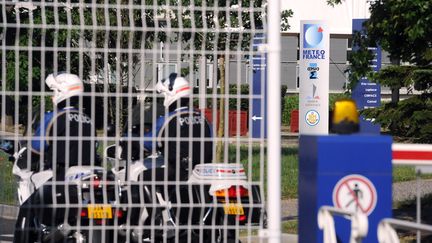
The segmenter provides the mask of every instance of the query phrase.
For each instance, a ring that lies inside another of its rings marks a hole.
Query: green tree
[[[2,30],[7,52],[0,55],[5,55],[8,64],[2,72],[7,72],[6,82],[9,90],[26,89],[29,79],[35,79],[30,89],[41,91],[41,81],[47,73],[64,70],[77,73],[87,79],[101,71],[109,72],[109,68],[114,69],[122,85],[129,84],[132,66],[140,65],[140,53],[129,54],[127,50],[138,50],[151,51],[161,42],[181,43],[182,56],[180,61],[197,61],[202,54],[213,61],[222,55],[224,51],[251,50],[253,34],[261,32],[264,24],[266,2],[262,0],[156,0],[109,0],[71,0],[56,2],[48,1],[44,3],[36,1],[28,4],[22,4],[14,2],[3,2],[0,6],[1,19],[5,26]],[[281,29],[286,31],[289,27],[288,18],[292,16],[292,10],[282,11]],[[16,77],[19,78],[20,87],[15,87]],[[19,75],[14,74],[19,66]],[[104,4],[112,4],[103,9]],[[42,52],[38,49],[42,47],[46,49]],[[207,31],[216,28],[217,32]],[[116,3],[118,9],[111,5]]]
[[[354,46],[353,50],[348,58],[351,64],[349,68],[345,71],[349,73],[349,80],[348,87],[345,87],[349,93],[354,89],[358,82],[361,78],[366,77],[370,78],[371,74],[372,74],[371,61],[373,58],[373,54],[369,47],[377,44],[370,44],[367,38],[367,35],[361,31],[357,31],[353,33],[352,42]]]
[[[7,72],[6,82],[9,90],[20,90],[31,89],[36,92],[42,90],[44,77],[50,72],[64,70],[80,74],[84,79],[99,78],[109,81],[113,69],[117,83],[116,90],[121,91],[124,85],[132,86],[134,73],[139,67],[147,65],[143,59],[142,53],[154,53],[159,42],[180,44],[181,55],[177,60],[194,64],[182,69],[182,73],[192,73],[202,56],[214,62],[229,64],[225,59],[229,53],[243,51],[247,55],[252,48],[252,40],[255,34],[264,32],[266,0],[115,0],[72,0],[56,2],[47,1],[43,2],[33,1],[34,8],[17,8],[15,3],[0,3],[0,13],[6,13],[7,24],[6,33],[6,45],[12,50],[14,46],[27,47],[26,51],[11,51],[6,53],[6,62],[11,64],[0,72]],[[288,19],[294,14],[289,9],[281,13],[281,30],[289,29]],[[227,87],[220,90],[221,94],[229,94],[228,86],[224,85],[225,72],[221,71],[215,75],[220,82],[220,87]],[[32,50],[32,48],[45,47],[44,52]],[[28,79],[33,79],[33,87],[28,87]],[[18,77],[20,84],[19,88],[14,86]],[[20,68],[18,76],[15,72],[16,67]],[[112,4],[108,7],[99,7],[105,4]],[[225,105],[220,105],[222,114]],[[104,87],[104,91],[109,91],[109,87]],[[223,103],[223,95],[218,101]],[[218,134],[223,137],[223,130]],[[227,69],[221,66],[220,70]],[[218,31],[208,31],[214,29]]]
[[[343,1],[341,0],[327,0],[328,5],[333,6],[334,6],[341,3]]]
[[[367,110],[363,113],[367,116],[376,118],[377,122],[381,123],[384,128],[388,128],[393,135],[403,137],[411,137],[412,141],[427,142],[432,142],[432,126],[427,125],[426,121],[431,118],[432,103],[431,99],[432,71],[431,63],[432,59],[432,27],[432,2],[420,0],[409,0],[403,1],[391,0],[371,2],[371,18],[364,24],[368,34],[366,38],[357,40],[357,44],[365,46],[375,43],[379,45],[387,52],[393,65],[384,68],[375,74],[367,73],[374,80],[391,89],[392,93],[392,100],[390,104],[386,104],[379,108]],[[413,87],[422,93],[403,101],[399,101],[399,89],[406,86],[410,91]],[[364,75],[356,70],[363,70],[364,62],[360,65],[352,58],[352,75]],[[364,55],[365,50],[358,50],[364,53],[359,55]]]

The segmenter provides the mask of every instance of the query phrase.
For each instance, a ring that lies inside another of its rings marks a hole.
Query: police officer
[[[95,137],[96,135],[95,131],[92,127],[92,122],[89,116],[82,112],[80,108],[79,97],[83,94],[84,88],[81,79],[76,75],[68,73],[61,73],[57,75],[51,74],[46,78],[45,83],[54,93],[52,97],[52,101],[54,105],[54,111],[46,112],[40,118],[40,112],[36,112],[36,116],[33,118],[32,131],[32,140],[28,146],[29,153],[23,153],[24,157],[18,161],[18,166],[22,169],[26,168],[32,171],[53,169],[54,177],[51,182],[47,182],[35,192],[21,205],[15,229],[14,242],[28,242],[33,241],[41,235],[35,235],[37,231],[32,231],[37,225],[34,223],[36,218],[41,223],[51,225],[55,220],[52,213],[57,210],[56,216],[60,217],[64,217],[56,207],[48,206],[47,210],[45,206],[55,203],[59,205],[66,202],[64,194],[66,188],[63,184],[55,182],[64,181],[66,169],[72,166],[81,165],[100,165],[100,161],[97,156]],[[68,203],[74,203],[74,199],[69,198]],[[29,161],[31,164],[30,168],[26,167]],[[25,158],[30,153],[31,158]]]
[[[170,176],[174,177],[174,173],[179,170],[180,180],[185,179],[196,164],[212,162],[212,156],[213,146],[211,126],[201,112],[190,107],[192,88],[187,80],[175,73],[171,73],[169,77],[158,82],[155,87],[157,92],[164,95],[164,100],[163,105],[165,108],[165,115],[158,118],[156,126],[157,146],[168,162],[168,166],[172,168],[169,172]],[[152,145],[147,142],[147,146]]]
[[[169,77],[158,82],[154,88],[157,92],[163,95],[163,104],[155,100],[151,103],[146,103],[142,102],[135,106],[132,112],[131,125],[130,129],[126,129],[123,136],[130,138],[122,142],[122,157],[127,160],[141,160],[150,154],[159,153],[166,162],[166,166],[170,180],[185,180],[196,164],[203,163],[212,163],[212,158],[213,146],[211,126],[200,111],[195,109],[190,106],[192,88],[187,80],[175,73],[171,73]]]
[[[45,113],[43,121],[36,125],[31,148],[33,152],[40,155],[45,153],[44,164],[44,169],[54,169],[60,180],[66,169],[72,166],[81,165],[98,165],[100,164],[96,154],[95,131],[94,126],[92,129],[92,121],[89,116],[84,113],[79,104],[79,98],[83,93],[84,89],[82,81],[77,75],[66,73],[61,73],[55,76],[51,74],[46,78],[45,83],[54,93],[52,100],[55,107],[54,111]]]

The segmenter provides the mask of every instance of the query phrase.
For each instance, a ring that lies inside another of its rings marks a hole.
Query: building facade
[[[367,19],[369,15],[369,0],[343,1],[342,4],[331,7],[323,0],[294,0],[292,1],[282,1],[282,10],[292,9],[294,15],[289,19],[290,29],[281,33],[281,85],[287,85],[287,93],[298,93],[299,87],[299,36],[301,20],[323,20],[327,22],[330,29],[330,48],[329,87],[330,93],[344,93],[348,78],[346,71],[349,67],[348,57],[351,51],[352,23],[353,19]],[[156,81],[168,76],[170,72],[182,73],[182,70],[195,70],[187,72],[186,77],[197,86],[205,85],[207,88],[218,87],[217,75],[218,69],[216,60],[203,60],[193,66],[182,58],[175,50],[183,50],[180,43],[156,43],[157,46],[152,53],[144,55],[144,59],[135,65],[133,75],[134,85],[139,89],[151,89]],[[239,58],[240,53],[227,57],[226,74],[227,72],[226,82],[230,84],[251,84],[253,76],[252,62],[247,56],[247,52]],[[383,52],[381,56],[382,66],[389,65],[390,61],[387,54]],[[381,91],[386,92],[385,87]]]

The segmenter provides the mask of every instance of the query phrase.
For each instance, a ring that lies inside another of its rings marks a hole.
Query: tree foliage
[[[249,51],[252,47],[251,41],[255,33],[264,28],[266,5],[265,0],[144,0],[85,0],[87,1],[72,0],[61,3],[48,1],[44,3],[33,0],[34,8],[19,7],[13,2],[0,5],[0,14],[5,13],[8,26],[4,34],[7,46],[36,47],[45,47],[44,53],[35,50],[19,51],[20,59],[15,51],[6,51],[6,61],[11,64],[6,67],[9,90],[15,90],[14,84],[17,75],[21,81],[20,90],[26,89],[29,77],[35,81],[35,89],[40,90],[40,79],[47,73],[64,70],[80,74],[85,79],[101,70],[107,72],[110,65],[116,72],[117,78],[126,86],[130,80],[132,65],[139,65],[141,52],[149,52],[161,42],[177,43],[181,45],[182,54],[180,61],[195,61],[204,53],[208,59],[213,60],[226,51]],[[289,29],[288,18],[292,16],[292,10],[282,11],[281,29],[285,30]],[[42,60],[45,73],[41,73]],[[19,75],[14,72],[19,65]],[[34,65],[30,69],[27,65]],[[213,29],[218,31],[208,31]]]
[[[353,32],[353,38],[352,42],[355,46],[355,47],[348,58],[351,64],[350,68],[345,71],[349,73],[349,80],[348,87],[346,87],[349,91],[353,90],[360,79],[364,77],[370,77],[371,73],[372,73],[371,62],[374,56],[373,52],[368,48],[371,46],[367,39],[367,35],[359,31]]]
[[[367,110],[363,112],[366,116],[373,118],[394,135],[410,139],[417,142],[432,142],[432,128],[429,124],[432,113],[431,91],[432,83],[432,38],[432,27],[432,2],[420,0],[408,0],[404,1],[392,0],[383,0],[371,2],[371,17],[364,25],[368,31],[365,39],[355,39],[354,45],[365,46],[375,43],[379,45],[388,53],[393,65],[385,67],[374,75],[369,71],[364,72],[367,58],[367,50],[360,48],[358,54],[352,56],[351,60],[352,66],[352,75],[359,75],[368,76],[392,90],[392,102],[379,108]],[[404,86],[410,91],[414,88],[422,93],[405,100],[399,101],[399,90]],[[356,80],[357,76],[351,77]]]
[[[407,140],[411,142],[424,143],[432,143],[432,125],[430,121],[432,118],[432,100],[431,94],[426,93],[421,95],[406,99],[401,101],[397,104],[391,103],[385,103],[382,107],[364,110],[362,113],[367,117],[375,118],[377,123],[381,124],[382,127],[387,128],[396,139]]]
[[[334,6],[341,3],[343,1],[341,0],[327,0],[327,4],[331,6]]]
[[[389,87],[399,89],[403,87],[409,87],[413,82],[413,72],[417,68],[413,66],[400,66],[392,65],[383,69],[379,72],[374,75],[374,79],[383,84]]]
[[[368,34],[370,39],[376,41],[385,50],[390,54],[390,59],[398,59],[404,62],[409,62],[421,66],[430,64],[431,41],[432,31],[431,25],[432,21],[432,4],[430,1],[418,0],[407,0],[403,1],[395,0],[385,0],[381,1],[376,1],[371,4],[371,16],[367,23]]]
[[[123,92],[122,86],[132,86],[136,81],[134,77],[140,68],[156,63],[154,57],[160,55],[158,46],[161,42],[177,44],[180,53],[175,62],[194,63],[181,70],[183,74],[192,73],[197,67],[199,58],[204,55],[215,62],[217,58],[228,53],[237,53],[244,52],[245,59],[253,48],[252,39],[256,33],[265,33],[266,13],[266,0],[97,0],[37,1],[3,1],[0,5],[0,20],[4,26],[0,31],[0,41],[6,51],[0,53],[0,59],[5,61],[6,65],[0,65],[2,84],[10,91],[44,91],[44,78],[51,72],[65,71],[75,73],[85,80],[95,78],[99,80],[116,80],[116,92]],[[288,18],[292,16],[292,11],[287,10],[282,13],[281,30],[289,29]],[[218,80],[220,75],[214,74]],[[104,86],[104,90],[110,90]]]

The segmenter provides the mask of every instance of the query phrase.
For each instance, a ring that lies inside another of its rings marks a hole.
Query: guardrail
[[[411,223],[414,225],[420,225],[421,219],[421,205],[420,182],[420,173],[432,173],[432,145],[428,144],[406,144],[394,143],[392,146],[392,165],[408,165],[415,166],[416,172],[417,189],[416,202],[416,219],[417,223]],[[417,230],[417,243],[421,243],[421,232]]]
[[[390,218],[386,218],[386,219],[381,220],[378,227],[378,239],[380,243],[400,243],[399,238],[396,232],[395,228],[400,229],[416,231],[428,232],[432,233],[432,226],[430,225],[415,223],[407,221]]]
[[[362,242],[362,239],[367,235],[368,231],[368,219],[366,215],[360,212],[354,212],[334,207],[328,206],[323,206],[319,208],[318,217],[318,227],[324,231],[323,243],[337,243],[337,241],[333,215],[343,216],[351,220],[351,228],[350,243],[358,243]]]
[[[423,166],[425,165],[432,166],[432,145],[428,144],[404,144],[394,143],[392,146],[392,163],[395,165],[404,165]]]

